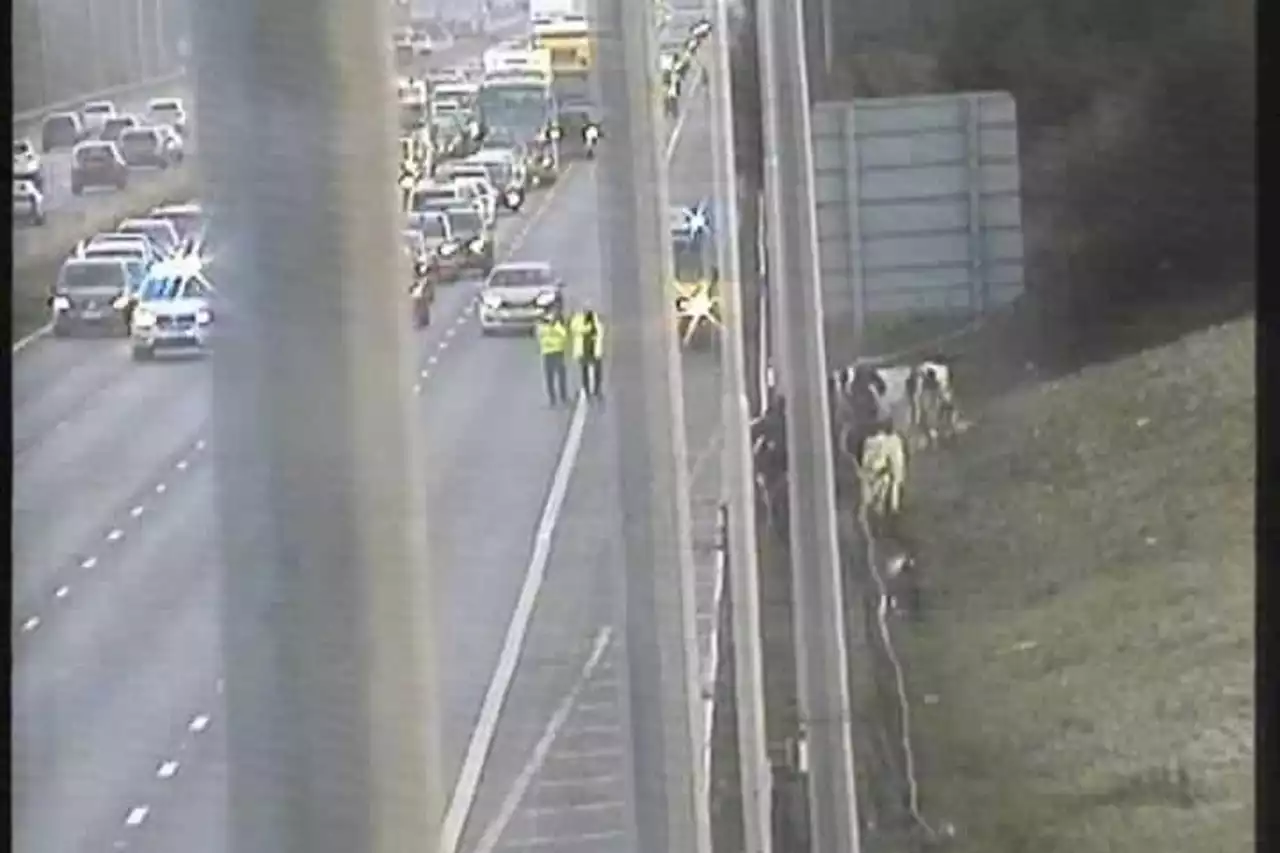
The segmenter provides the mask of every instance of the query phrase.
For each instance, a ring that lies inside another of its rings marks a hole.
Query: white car
[[[115,233],[122,234],[138,235],[146,238],[159,249],[163,257],[169,257],[178,253],[181,247],[181,237],[175,224],[165,219],[139,217],[125,219],[117,225]]]
[[[500,204],[500,193],[493,185],[486,171],[481,166],[455,163],[443,170],[448,180],[459,188],[462,195],[472,201],[481,215],[487,227],[492,227],[496,220],[498,208]]]
[[[87,102],[80,111],[85,130],[90,134],[95,134],[100,131],[108,120],[118,115],[114,102],[109,100]]]
[[[547,262],[509,262],[495,266],[481,290],[479,317],[482,334],[489,335],[504,331],[527,332],[534,330],[540,319],[549,311],[563,306],[564,282],[558,278]]]
[[[15,179],[13,183],[13,218],[17,221],[39,226],[44,224],[45,218],[44,198],[42,193],[35,183],[29,180],[19,180]]]
[[[214,316],[211,303],[214,293],[212,286],[195,268],[177,260],[155,266],[138,291],[138,298],[130,319],[130,335],[132,355],[136,361],[148,361],[165,352],[184,353],[202,353],[208,349]]]
[[[43,190],[44,183],[42,161],[33,142],[29,139],[22,139],[14,141],[13,158],[13,179],[30,182],[39,190]]]
[[[171,126],[178,134],[185,135],[187,128],[187,114],[182,99],[173,97],[151,98],[147,104],[146,113],[149,122],[153,124]]]

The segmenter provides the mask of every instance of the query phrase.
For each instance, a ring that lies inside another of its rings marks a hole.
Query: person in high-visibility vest
[[[542,360],[545,385],[550,405],[554,407],[560,403],[568,401],[565,355],[570,343],[571,334],[568,326],[559,310],[553,310],[540,320],[536,328],[536,335]]]
[[[602,399],[602,368],[604,325],[598,314],[588,305],[584,305],[583,309],[574,314],[570,322],[570,329],[572,334],[573,358],[579,363],[581,374],[581,387],[588,398]]]

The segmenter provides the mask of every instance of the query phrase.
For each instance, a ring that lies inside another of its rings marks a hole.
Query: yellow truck
[[[533,22],[533,40],[535,45],[548,51],[550,55],[551,70],[553,75],[588,73],[593,65],[592,47],[588,23],[585,16],[567,14]]]

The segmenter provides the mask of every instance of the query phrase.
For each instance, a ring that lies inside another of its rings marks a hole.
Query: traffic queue
[[[499,264],[495,244],[499,220],[521,213],[531,195],[554,184],[574,159],[591,160],[603,134],[592,105],[580,101],[557,108],[548,73],[502,65],[482,62],[396,80],[400,127],[398,193],[403,216],[401,244],[409,272],[407,312],[418,329],[430,325],[437,288],[465,280],[479,281],[478,319],[483,334],[536,332],[544,318],[564,312],[564,284],[549,261]],[[65,260],[48,294],[49,330],[55,338],[90,333],[126,337],[135,360],[150,360],[165,352],[203,353],[209,347],[215,291],[206,269],[206,215],[197,201],[159,206],[80,242]],[[180,162],[181,148],[171,141],[187,132],[187,114],[180,99],[166,98],[149,103],[147,120],[119,116],[110,102],[92,103],[77,112],[48,116],[40,139],[44,151],[73,147],[73,190],[99,179],[90,166],[98,155],[126,170],[126,177],[110,179],[126,187],[128,170],[140,155],[129,155],[131,138],[153,132],[154,151]],[[684,345],[714,339],[719,320],[718,273],[712,261],[712,221],[705,203],[676,214],[671,233],[676,260],[673,282],[679,336]],[[509,114],[485,107],[485,95],[535,92],[545,107],[533,124],[512,121]],[[15,144],[15,211],[22,196],[39,191],[41,168],[33,142]],[[697,25],[681,46],[686,71],[710,26]],[[527,41],[502,45],[508,60],[535,57],[539,49]],[[147,162],[164,168],[165,156]]]

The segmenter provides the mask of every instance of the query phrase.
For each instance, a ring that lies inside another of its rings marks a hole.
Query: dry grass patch
[[[959,831],[952,850],[1056,852],[1241,851],[1252,847],[1255,419],[1254,324],[1251,318],[1192,335],[1167,346],[996,399],[975,415],[979,427],[961,438],[951,453],[918,457],[912,473],[913,530],[932,532],[920,546],[926,612],[921,620],[897,631],[911,683],[914,731],[924,811],[933,821],[952,820]]]

